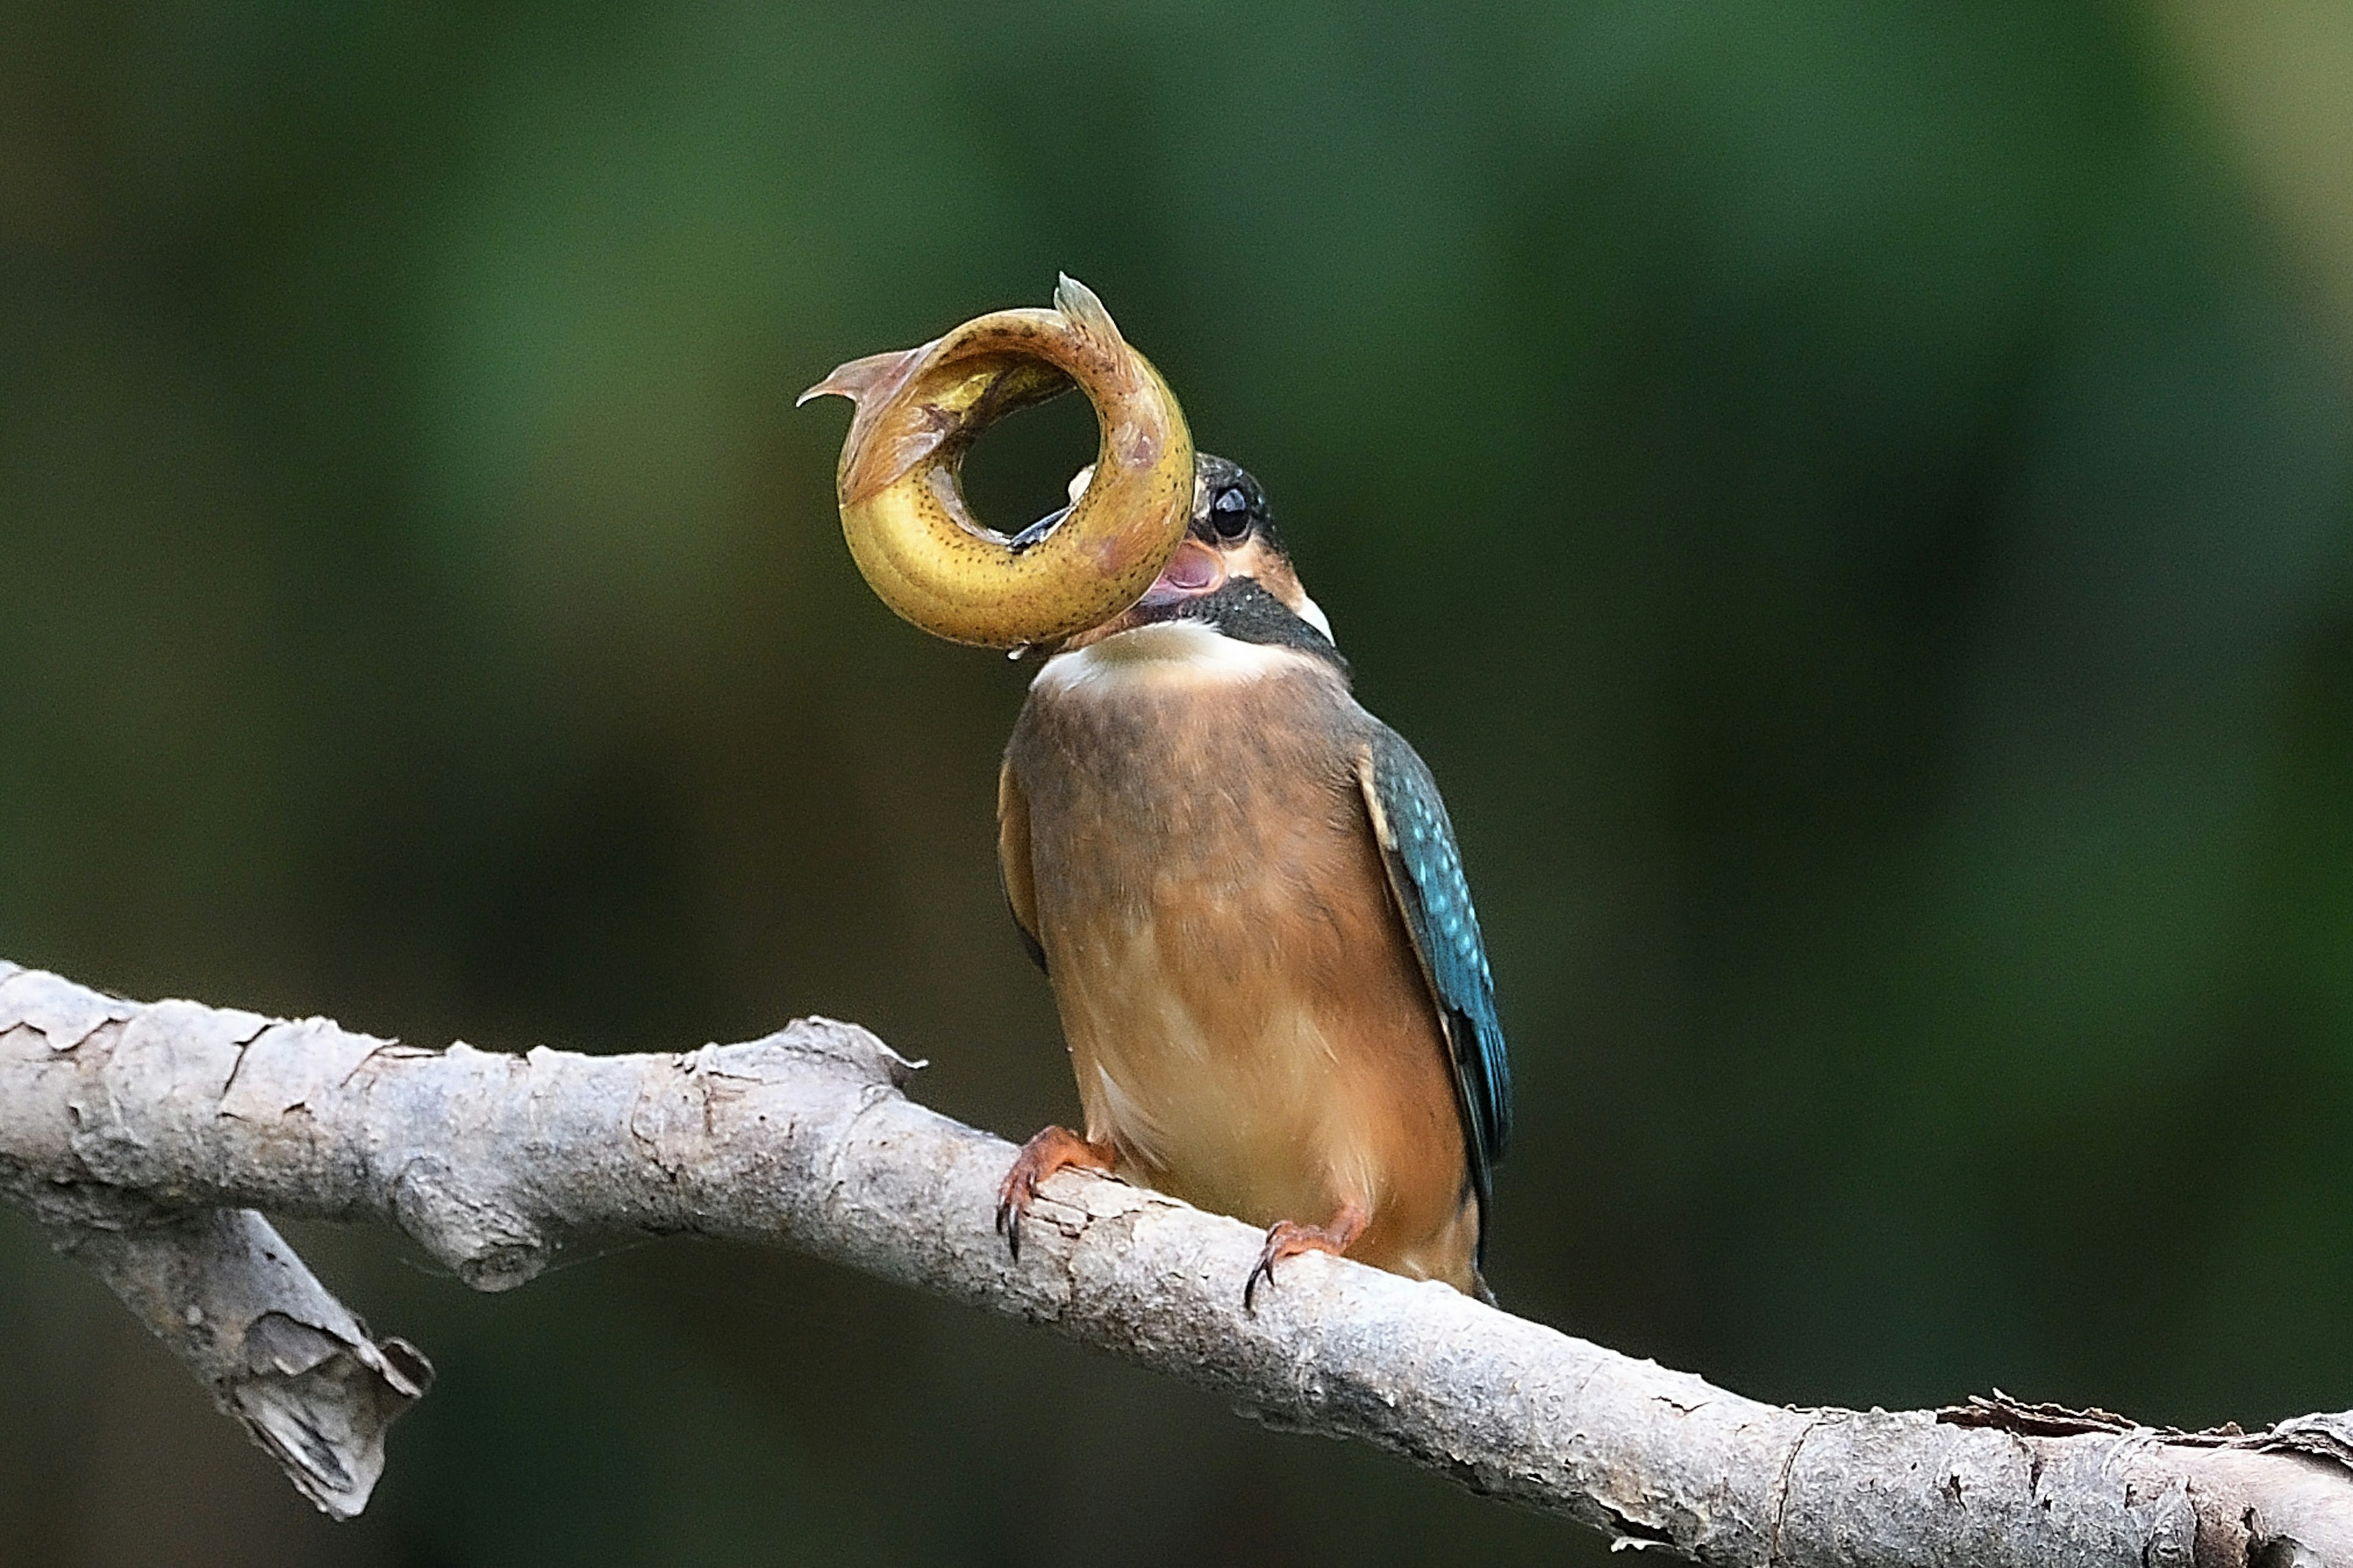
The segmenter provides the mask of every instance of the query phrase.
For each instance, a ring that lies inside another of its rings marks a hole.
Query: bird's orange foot
[[[1113,1169],[1113,1152],[1109,1143],[1092,1142],[1060,1126],[1048,1126],[1023,1144],[1001,1185],[996,1216],[997,1230],[1007,1238],[1012,1258],[1018,1260],[1022,1222],[1042,1182],[1062,1169],[1076,1167],[1108,1173]]]
[[[1368,1223],[1369,1214],[1359,1203],[1346,1203],[1329,1225],[1316,1227],[1288,1220],[1279,1221],[1270,1227],[1260,1257],[1246,1280],[1244,1294],[1245,1310],[1254,1310],[1254,1292],[1261,1281],[1271,1284],[1277,1261],[1311,1251],[1344,1256],[1347,1248],[1360,1237]]]

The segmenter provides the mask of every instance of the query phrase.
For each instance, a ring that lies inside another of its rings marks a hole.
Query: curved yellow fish
[[[847,396],[858,405],[838,465],[838,494],[845,535],[860,570],[879,596],[903,619],[949,640],[1006,649],[1050,643],[1108,621],[1145,595],[1184,536],[1195,497],[1195,456],[1191,437],[1175,396],[1150,363],[1126,343],[1098,298],[1082,284],[1060,277],[1052,310],[1017,309],[979,316],[925,345],[849,362],[803,395],[799,402],[828,394]],[[1068,516],[1039,542],[1019,550],[974,519],[961,490],[960,466],[975,437],[1006,414],[1056,395],[1075,383],[1095,407],[1101,432],[1097,463]]]

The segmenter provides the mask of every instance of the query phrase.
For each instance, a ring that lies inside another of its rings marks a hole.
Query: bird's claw
[[[1317,1239],[1313,1232],[1288,1220],[1282,1220],[1270,1226],[1259,1257],[1246,1279],[1244,1292],[1245,1312],[1254,1311],[1255,1291],[1261,1282],[1273,1283],[1275,1264],[1281,1259],[1304,1250],[1315,1249]]]
[[[1245,1311],[1254,1311],[1255,1290],[1261,1282],[1272,1284],[1276,1262],[1310,1251],[1342,1257],[1365,1229],[1369,1215],[1362,1205],[1353,1202],[1345,1205],[1331,1225],[1323,1226],[1306,1225],[1285,1219],[1270,1226],[1259,1258],[1246,1279],[1244,1292]]]
[[[1044,1180],[1060,1171],[1072,1166],[1107,1172],[1113,1167],[1110,1147],[1092,1143],[1064,1128],[1049,1125],[1024,1143],[1000,1185],[996,1218],[997,1231],[1007,1239],[1011,1258],[1018,1263],[1020,1253],[1022,1223]]]
[[[1246,1312],[1254,1311],[1254,1297],[1257,1287],[1262,1281],[1272,1284],[1274,1258],[1271,1247],[1262,1252],[1247,1277],[1244,1292],[1244,1304]]]
[[[1018,1158],[1001,1186],[995,1219],[997,1232],[1007,1240],[1011,1258],[1018,1263],[1020,1250],[1020,1224],[1030,1201],[1036,1195],[1037,1183],[1023,1170],[1027,1161]]]

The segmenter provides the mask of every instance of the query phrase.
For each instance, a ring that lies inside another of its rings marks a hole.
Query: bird
[[[1006,897],[1027,950],[1051,984],[1083,1111],[1082,1130],[1049,1126],[1025,1142],[999,1191],[997,1224],[1018,1263],[1023,1219],[1043,1180],[1065,1167],[1092,1168],[1265,1228],[1261,1250],[1242,1288],[1247,1309],[1285,1260],[1314,1250],[1493,1300],[1482,1278],[1495,1168],[1512,1135],[1511,1076],[1492,973],[1452,826],[1430,770],[1408,742],[1357,703],[1328,618],[1302,584],[1257,478],[1229,459],[1198,452],[1190,521],[1157,580],[1133,606],[1042,651],[998,775],[998,849]],[[1059,512],[1011,538],[1017,552],[1051,536]]]

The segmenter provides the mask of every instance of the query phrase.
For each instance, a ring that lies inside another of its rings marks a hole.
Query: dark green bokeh
[[[1417,742],[1446,785],[1479,895],[1515,1052],[1523,1131],[1501,1181],[1492,1278],[1511,1307],[1773,1400],[1910,1405],[1999,1386],[2190,1425],[2353,1405],[2353,1187],[2352,559],[2347,386],[2325,325],[2145,18],[2104,5],[1588,2],[1505,8],[1166,6],[7,6],[0,33],[0,953],[137,995],[188,994],[438,1042],[645,1049],[751,1037],[807,1010],[860,1018],[932,1066],[927,1100],[1016,1137],[1073,1109],[1050,1001],[1000,914],[993,857],[993,772],[1024,673],[895,623],[853,574],[829,503],[841,408],[789,406],[830,365],[1086,279],[1180,391],[1202,443],[1256,469],[1374,707]],[[302,1231],[320,1267],[379,1326],[426,1344],[444,1380],[401,1428],[375,1511],[350,1528],[320,1522],[92,1284],[0,1218],[0,1557],[36,1564],[1599,1561],[1599,1544],[1359,1450],[1261,1432],[1191,1392],[987,1320],[790,1258],[673,1242],[585,1260],[510,1298],[474,1298],[379,1235]],[[1061,407],[1003,436],[978,487],[1002,522],[1052,497],[1088,426]]]

